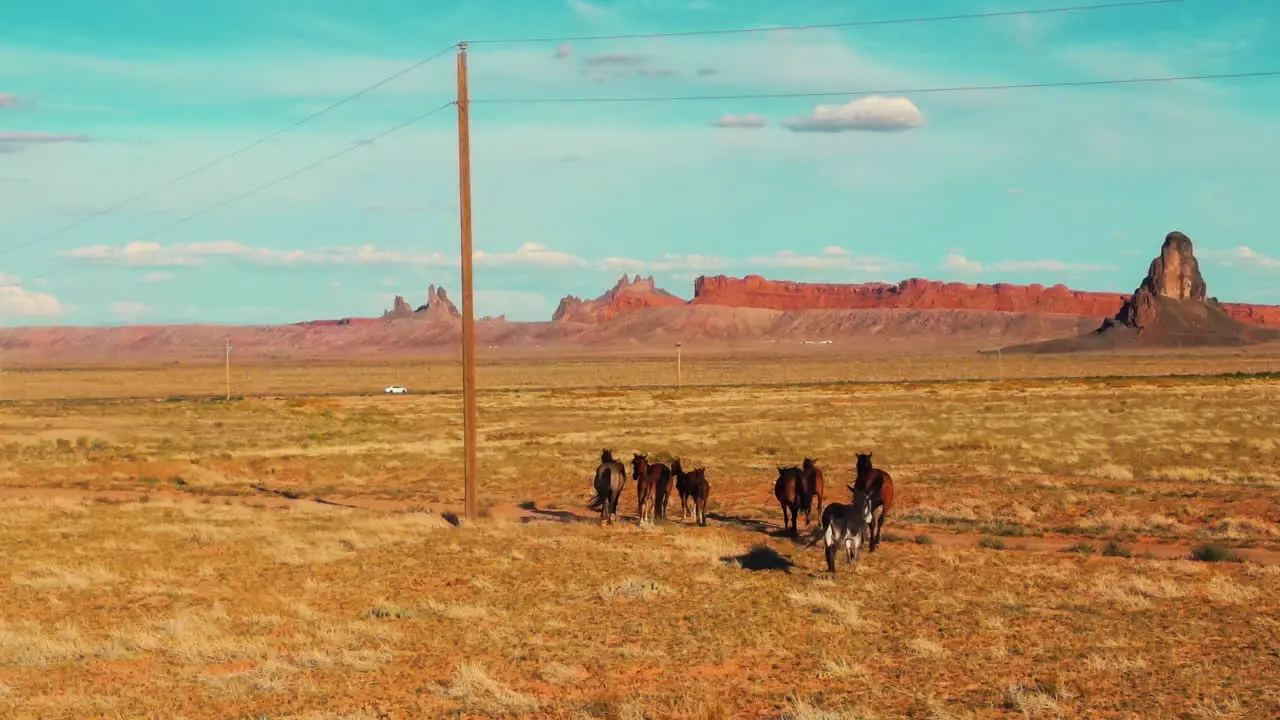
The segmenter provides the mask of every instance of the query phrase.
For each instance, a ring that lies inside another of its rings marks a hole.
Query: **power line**
[[[510,44],[633,39],[721,35],[755,33],[774,31],[802,31],[901,24],[910,24],[971,19],[1037,15],[1161,5],[1184,2],[1186,0],[1134,0],[1129,2],[1070,6],[1053,8],[975,13],[944,16],[927,16],[879,20],[784,26],[777,26],[629,34],[548,37],[526,37],[467,40],[468,44]]]
[[[1166,83],[1202,80],[1259,78],[1280,76],[1280,70],[1268,71],[1135,78],[987,85],[865,90],[781,93],[758,93],[715,95],[661,96],[530,98],[472,98],[471,103],[506,104],[616,103],[705,101],[720,100],[805,98],[845,96],[896,95],[930,94],[1047,88]]]
[[[454,105],[455,101],[450,101],[389,128],[358,144],[353,144],[280,177],[259,185],[239,194],[163,225],[135,238],[137,240],[144,240],[238,201],[274,186],[280,184],[355,150],[414,124]]]
[[[219,157],[208,163],[173,178],[105,209],[94,212],[29,241],[0,250],[0,255],[56,237],[93,219],[110,214],[192,177],[290,131],[312,120],[353,101],[441,57],[455,48],[455,43],[430,56],[415,62],[345,97],[246,145]]]

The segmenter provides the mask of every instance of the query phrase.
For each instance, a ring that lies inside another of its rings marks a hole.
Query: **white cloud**
[[[886,273],[909,269],[909,265],[882,258],[853,255],[848,249],[838,246],[827,246],[816,256],[802,255],[790,250],[780,251],[771,256],[749,258],[747,264],[754,266],[807,270],[841,269],[871,273]]]
[[[16,107],[20,102],[18,96],[8,93],[0,92],[0,109]]]
[[[606,53],[587,56],[582,59],[582,63],[587,66],[597,67],[598,66],[635,66],[645,64],[648,60],[647,56],[636,54],[614,53]]]
[[[1005,260],[987,264],[972,260],[960,253],[954,251],[948,254],[942,265],[943,269],[964,274],[975,274],[985,271],[1000,273],[1032,272],[1049,273],[1082,272],[1094,272],[1116,270],[1115,266],[1102,264],[1084,263],[1071,263],[1055,260]]]
[[[573,53],[573,48],[571,44],[567,43],[558,45],[552,57],[559,59],[562,59],[571,57]]]
[[[65,312],[59,300],[53,295],[25,289],[19,277],[0,274],[0,317],[47,317],[60,316]]]
[[[1270,271],[1280,269],[1280,259],[1270,257],[1247,246],[1239,246],[1226,250],[1207,250],[1200,253],[1207,258],[1215,260],[1228,267],[1243,266]]]
[[[64,134],[57,134],[45,132],[0,131],[0,143],[31,144],[43,144],[77,142],[89,142],[90,138],[84,135]]]
[[[926,123],[923,113],[906,97],[887,97],[874,95],[868,97],[855,99],[843,105],[817,105],[809,116],[782,121],[785,128],[800,132],[887,131],[907,130],[922,127]]]
[[[724,269],[732,265],[732,261],[724,258],[694,254],[688,255],[664,254],[655,260],[643,260],[621,257],[607,257],[597,265],[602,270],[613,272],[661,272],[675,270],[695,272]]]
[[[942,265],[944,269],[956,272],[969,274],[981,272],[982,268],[982,264],[969,259],[960,253],[953,252],[948,254]]]
[[[1034,260],[1030,261],[1010,260],[1003,260],[988,266],[990,270],[998,272],[1039,272],[1052,273],[1075,272],[1094,272],[1114,270],[1118,268],[1112,265],[1088,263],[1070,263],[1054,260]]]
[[[141,281],[147,283],[157,283],[173,281],[176,277],[175,273],[164,271],[158,271],[156,272],[150,272],[145,274],[141,277]]]
[[[143,303],[132,301],[116,301],[111,304],[109,309],[112,314],[121,320],[128,322],[135,321],[151,313],[151,307]]]
[[[473,257],[475,264],[487,266],[524,265],[555,269],[587,266],[587,260],[568,253],[550,250],[540,243],[527,242],[519,246],[516,251],[507,253],[488,253],[484,251],[475,251]]]
[[[762,116],[755,114],[745,114],[741,115],[727,114],[716,120],[713,124],[715,127],[726,128],[759,128],[767,125],[767,119]]]
[[[211,258],[225,258],[254,264],[284,266],[337,264],[342,265],[411,265],[446,266],[458,263],[439,253],[411,253],[393,250],[379,250],[368,244],[357,247],[324,248],[312,250],[252,247],[235,241],[201,242],[166,246],[159,243],[144,241],[134,241],[119,246],[107,245],[95,245],[59,252],[60,256],[80,261],[141,267],[203,266]]]
[[[587,17],[602,17],[606,12],[605,8],[585,0],[569,0],[568,5],[575,13]]]

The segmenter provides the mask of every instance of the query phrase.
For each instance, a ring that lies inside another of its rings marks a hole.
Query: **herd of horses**
[[[777,467],[778,475],[774,485],[774,495],[782,509],[784,533],[798,537],[798,513],[805,512],[807,526],[811,525],[815,501],[821,524],[807,548],[823,538],[826,545],[826,558],[829,571],[835,573],[835,558],[840,548],[845,548],[847,562],[856,564],[862,545],[872,553],[878,548],[885,519],[894,499],[894,488],[891,474],[872,465],[872,452],[856,454],[855,479],[847,488],[853,494],[851,503],[830,503],[824,508],[825,477],[815,460],[805,457],[801,466]],[[673,485],[680,498],[682,510],[681,523],[686,521],[691,500],[696,524],[706,526],[706,507],[711,487],[702,466],[685,472],[678,457],[670,464],[650,462],[645,454],[634,454],[631,463],[637,493],[639,524],[653,524],[656,518],[665,519],[668,500]],[[624,465],[613,457],[612,449],[603,449],[594,477],[595,499],[591,506],[600,505],[600,525],[612,524],[617,519],[617,508],[626,484],[627,474]]]
[[[711,487],[705,477],[705,468],[698,467],[686,473],[677,457],[669,467],[663,463],[650,463],[646,455],[635,454],[632,460],[633,476],[636,483],[639,524],[653,524],[655,517],[666,519],[666,509],[673,483],[681,501],[682,510],[681,523],[688,517],[689,502],[693,501],[695,520],[701,527],[706,525],[706,505]],[[617,516],[617,506],[626,482],[626,473],[623,464],[615,460],[610,449],[604,449],[594,478],[595,502],[600,504],[601,524],[612,524]]]

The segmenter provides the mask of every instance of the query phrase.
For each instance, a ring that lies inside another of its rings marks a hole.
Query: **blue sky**
[[[846,106],[854,96],[630,104],[484,104],[486,98],[649,96],[850,91],[1280,70],[1280,3],[1188,1],[1167,6],[835,30],[542,44],[476,44],[471,48],[477,312],[545,320],[562,294],[596,296],[625,272],[655,275],[666,288],[687,298],[699,273],[832,282],[895,281],[912,276],[969,282],[1064,283],[1081,289],[1132,291],[1168,230],[1180,229],[1193,237],[1211,291],[1223,300],[1280,303],[1280,243],[1273,226],[1280,188],[1272,179],[1280,154],[1280,78],[1129,86],[887,96]],[[206,164],[460,39],[607,34],[801,24],[1051,7],[1069,2],[952,0],[818,2],[814,0],[470,0],[464,3],[215,0],[205,3],[65,0],[58,3],[14,3],[0,27],[0,322],[6,325],[188,322],[270,323],[380,313],[397,293],[421,304],[429,282],[458,294],[457,152],[452,108],[280,185],[178,224],[174,223],[453,99],[454,65],[451,53],[359,99],[159,193],[40,243],[34,239]]]

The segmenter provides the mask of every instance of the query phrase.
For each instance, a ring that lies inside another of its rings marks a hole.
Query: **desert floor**
[[[1065,359],[983,358],[980,372],[951,359],[879,364],[880,377],[843,377],[834,360],[737,360],[716,373],[691,362],[683,389],[622,387],[669,382],[670,364],[652,360],[650,383],[620,361],[528,362],[482,372],[479,478],[482,520],[456,523],[461,501],[461,402],[456,394],[363,395],[393,381],[425,389],[446,389],[450,368],[239,368],[241,386],[253,376],[272,397],[173,400],[198,377],[217,394],[223,368],[5,372],[0,411],[0,715],[17,718],[396,718],[517,716],[571,718],[960,718],[1017,717],[1268,718],[1280,715],[1280,381],[1272,377],[1155,377],[1152,358],[1090,360],[1117,377],[1044,379],[1053,364],[1089,375]],[[855,452],[867,450],[895,478],[897,493],[880,550],[830,576],[802,518],[800,543],[780,533],[781,513],[771,494],[777,467],[815,456],[826,473],[826,501],[845,501]],[[712,487],[707,528],[681,522],[678,498],[655,528],[636,526],[634,484],[628,483],[618,524],[603,528],[589,509],[591,475],[602,447],[705,467]],[[1235,355],[1166,360],[1186,372],[1260,370]],[[926,366],[934,378],[891,382]],[[608,388],[580,389],[597,371]],[[79,402],[76,397],[156,398]]]

